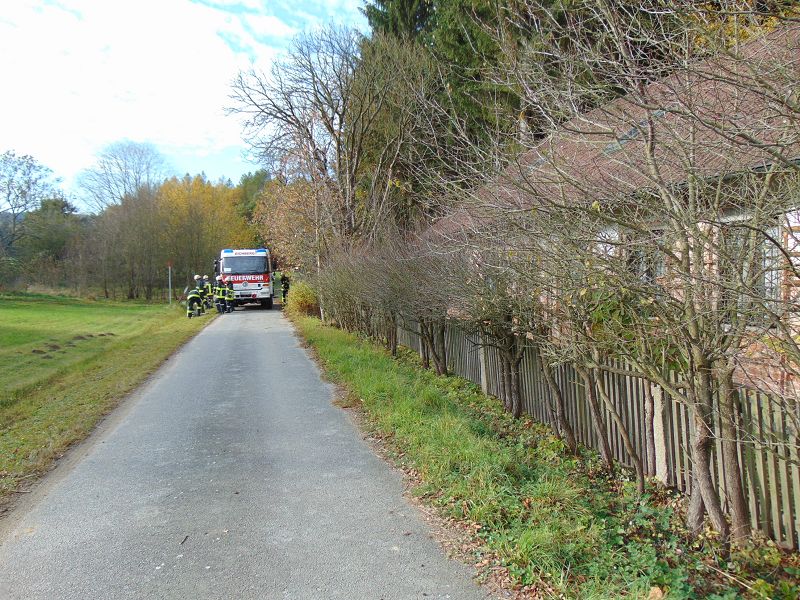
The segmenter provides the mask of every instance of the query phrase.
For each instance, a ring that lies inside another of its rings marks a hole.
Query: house
[[[611,361],[640,359],[638,370],[648,379],[606,370],[606,381],[621,377],[612,393],[641,457],[656,449],[646,462],[664,482],[690,493],[695,476],[709,482],[701,504],[714,499],[713,486],[728,518],[761,530],[788,547],[800,547],[800,472],[796,460],[800,428],[796,399],[800,396],[800,73],[800,24],[792,23],[723,55],[689,63],[669,76],[565,122],[546,138],[530,142],[530,148],[493,180],[472,191],[472,202],[434,224],[422,237],[423,243],[461,244],[476,238],[499,253],[521,249],[558,258],[547,272],[553,290],[536,292],[566,320],[553,326],[552,344],[576,325],[565,306],[602,286],[601,301],[616,299],[633,322],[629,331],[617,321]],[[585,422],[585,386],[566,375],[569,365],[557,364],[566,368],[561,381],[570,400],[566,407],[571,424],[585,444],[595,444],[597,436]],[[534,368],[525,367],[532,391],[526,399],[537,418],[548,421],[547,392]],[[534,273],[541,265],[532,258],[519,267]],[[620,450],[617,459],[625,462],[626,451]]]
[[[688,286],[704,286],[703,308],[725,327],[731,301],[743,312],[774,311],[772,326],[778,316],[800,333],[800,318],[795,313],[800,287],[800,83],[800,25],[794,23],[743,45],[734,52],[692,63],[663,79],[563,123],[554,133],[535,144],[492,182],[474,191],[473,204],[437,222],[428,236],[461,237],[485,230],[489,223],[516,221],[524,230],[535,212],[560,212],[582,228],[572,232],[592,241],[610,269],[620,271],[622,263],[655,292],[666,287],[673,298],[681,298]],[[743,338],[747,345],[737,371],[737,382],[770,391],[795,392],[795,375],[784,354],[776,353],[763,340],[763,321]],[[681,267],[676,248],[680,241],[689,246],[683,255],[705,254],[700,264]],[[758,248],[745,248],[754,231],[758,231]],[[620,275],[620,285],[634,284]]]

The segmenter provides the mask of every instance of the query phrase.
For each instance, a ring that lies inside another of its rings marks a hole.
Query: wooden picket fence
[[[797,425],[800,420],[800,407],[788,407],[762,392],[741,388],[738,395],[738,445],[752,527],[787,548],[800,549],[800,461]],[[691,473],[690,446],[692,431],[689,406],[676,401],[658,387],[651,387],[655,408],[654,426],[656,453],[655,461],[648,461],[646,447],[646,381],[603,370],[603,384],[629,432],[636,450],[644,464],[645,472],[659,479],[665,484],[688,494],[691,490]],[[481,344],[478,334],[465,331],[451,321],[446,334],[448,366],[452,373],[479,384],[487,393],[502,397],[500,356],[496,348]],[[554,367],[554,374],[565,400],[566,415],[579,442],[588,447],[598,448],[597,435],[593,428],[583,383],[571,365]],[[532,349],[526,352],[521,365],[521,394],[525,412],[540,422],[553,425],[549,399],[550,392]],[[615,460],[630,467],[631,461],[619,431],[609,415],[605,414],[608,437]],[[418,352],[422,351],[416,323],[409,321],[398,326],[398,343]],[[724,503],[726,499],[724,466],[719,459],[721,443],[718,436],[712,456],[714,478]],[[715,410],[715,433],[720,431],[719,415]]]

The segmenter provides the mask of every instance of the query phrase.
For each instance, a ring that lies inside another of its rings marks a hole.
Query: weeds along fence
[[[786,406],[763,393],[742,388],[738,390],[737,440],[739,459],[745,479],[744,486],[752,527],[786,548],[800,549],[800,458],[798,454],[798,433],[795,427],[800,413],[789,419]],[[690,446],[693,436],[689,408],[683,403],[677,402],[656,386],[649,386],[643,379],[602,371],[602,382],[630,434],[635,449],[643,461],[646,473],[685,493],[691,492],[692,476]],[[451,321],[445,332],[449,371],[481,386],[486,393],[503,398],[502,371],[499,353],[495,347],[482,345],[477,333],[467,332]],[[585,386],[571,365],[561,365],[552,369],[565,400],[566,416],[579,442],[590,448],[598,449],[598,438],[591,421]],[[532,349],[528,349],[521,364],[521,395],[525,412],[540,422],[554,426],[554,418],[550,410],[550,392]],[[623,465],[633,466],[619,430],[604,408],[608,440],[616,460]],[[416,322],[405,322],[397,331],[398,343],[422,354],[423,350]],[[723,501],[727,502],[719,435],[715,435],[716,444],[712,452],[713,476]],[[646,406],[649,391],[654,415],[652,426],[655,455],[648,456]],[[716,410],[715,433],[722,430]]]

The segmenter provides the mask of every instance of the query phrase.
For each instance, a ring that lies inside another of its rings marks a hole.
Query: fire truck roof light
[[[223,249],[222,252],[225,253],[233,253],[233,250],[231,249]]]

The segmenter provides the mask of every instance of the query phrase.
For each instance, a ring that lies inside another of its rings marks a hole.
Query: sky
[[[114,142],[125,140],[155,144],[175,175],[205,173],[213,182],[225,177],[237,183],[241,175],[260,168],[248,159],[239,118],[224,112],[230,105],[231,82],[238,73],[253,66],[266,71],[297,34],[333,22],[367,29],[359,9],[363,0],[7,0],[0,11],[0,75],[3,91],[0,95],[0,153],[11,150],[18,155],[28,154],[52,170],[69,196],[79,195],[76,175],[93,165],[100,150]]]

